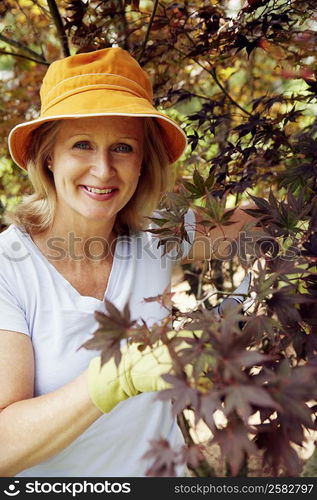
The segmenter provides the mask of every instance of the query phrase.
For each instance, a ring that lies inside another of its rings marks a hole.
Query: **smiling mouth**
[[[118,188],[110,188],[104,189],[94,188],[87,186],[83,185],[82,187],[89,192],[97,194],[109,194],[117,189]]]

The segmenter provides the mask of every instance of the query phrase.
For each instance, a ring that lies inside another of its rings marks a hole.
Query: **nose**
[[[111,157],[110,153],[107,151],[100,151],[95,156],[92,162],[90,169],[90,173],[96,177],[100,179],[104,179],[106,180],[110,178],[115,174],[115,169]]]

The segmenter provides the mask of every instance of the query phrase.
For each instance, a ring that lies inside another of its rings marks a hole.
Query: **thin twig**
[[[36,26],[32,21],[27,11],[30,7],[31,6],[26,7],[24,4],[24,6],[20,5],[22,0],[15,0],[15,4],[16,3],[18,8],[24,16],[28,25],[33,33],[34,37],[35,35],[35,40],[41,40],[41,35]],[[45,59],[43,50],[41,45],[41,50],[42,52],[41,57]]]
[[[118,14],[120,17],[122,21],[123,26],[124,40],[123,48],[128,51],[129,51],[128,31],[128,24],[126,16],[125,2],[123,0],[121,4],[121,8],[119,13],[118,11]]]
[[[49,66],[50,64],[49,62],[42,60],[38,60],[22,54],[0,50],[0,54],[7,55],[8,55],[21,58],[35,62],[42,65]]]
[[[65,32],[63,22],[57,6],[55,0],[47,0],[48,5],[50,12],[55,24],[60,41],[62,46],[64,58],[70,56],[70,52],[68,44],[68,40]]]
[[[149,38],[150,32],[154,19],[158,5],[158,0],[155,0],[155,1],[152,13],[150,19],[149,23],[145,37],[142,48],[140,56],[139,55],[138,60],[139,62],[142,58],[145,51],[146,46]]]
[[[241,111],[249,116],[252,116],[252,113],[248,111],[241,106],[235,101],[223,86],[219,80],[216,74],[216,70],[214,68],[210,70],[210,69],[207,68],[196,59],[180,50],[175,47],[175,51],[176,49],[184,58],[189,58],[203,69],[209,74],[211,75],[215,82],[231,102],[234,105],[240,109]]]
[[[207,461],[204,456],[199,462],[197,466],[193,466],[192,464],[188,464],[188,468],[198,477],[214,477],[216,476],[215,472],[213,468]],[[196,444],[191,435],[190,432],[191,427],[183,411],[177,415],[177,421],[183,435],[187,447],[195,446]]]
[[[49,11],[42,5],[41,4],[38,0],[32,0],[32,3],[38,7],[42,12],[45,16],[48,16],[49,15]]]
[[[26,52],[31,55],[31,56],[40,58],[43,62],[46,62],[45,58],[22,43],[18,41],[5,36],[6,35],[0,34],[0,40],[13,47],[15,47],[20,49]]]
[[[249,116],[252,116],[252,113],[247,110],[241,106],[234,100],[219,80],[216,73],[216,69],[214,68],[210,70],[209,70],[202,65],[201,66],[211,75],[215,82],[226,96],[231,102],[234,105],[240,109],[241,111]],[[199,64],[197,61],[196,62]]]
[[[46,61],[46,58],[43,49],[41,39],[41,34],[38,30],[35,24],[33,23],[28,14],[25,10],[25,8],[21,6],[20,1],[21,0],[15,0],[15,2],[18,8],[24,16],[29,27],[33,34],[35,38],[32,38],[39,41],[39,47],[41,50],[41,58]],[[48,10],[45,15],[47,19],[51,18],[46,14],[50,14]],[[42,11],[43,13],[43,8]]]

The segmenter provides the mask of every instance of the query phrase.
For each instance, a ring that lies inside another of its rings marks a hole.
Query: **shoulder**
[[[17,229],[14,225],[10,225],[9,227],[4,230],[0,233],[0,256],[2,257],[8,254],[8,251],[12,252],[10,251],[15,248],[14,247],[14,242],[17,242],[18,237],[17,233]]]
[[[5,273],[15,264],[24,260],[27,253],[24,239],[27,237],[25,233],[15,225],[10,225],[9,227],[0,233],[0,268],[1,274]]]
[[[17,229],[18,228],[14,225],[12,224],[9,226],[0,233],[0,245],[9,238],[10,238],[11,234],[13,234]]]
[[[1,232],[0,233],[0,247],[2,247],[6,245],[11,242],[21,238],[21,236],[26,235],[25,231],[13,224],[9,226]]]

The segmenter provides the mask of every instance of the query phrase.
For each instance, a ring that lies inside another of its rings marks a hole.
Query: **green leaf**
[[[202,194],[203,196],[205,193],[205,183],[203,178],[196,168],[193,174],[193,180],[196,187],[197,188],[197,192]]]

